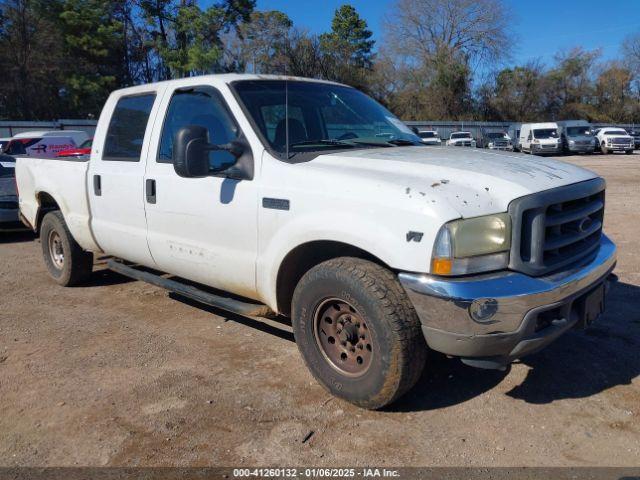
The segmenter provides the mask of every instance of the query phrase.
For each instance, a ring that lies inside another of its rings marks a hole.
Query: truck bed
[[[96,243],[91,232],[90,223],[91,216],[87,194],[86,182],[89,163],[86,159],[66,158],[59,158],[18,157],[16,163],[16,180],[18,188],[20,212],[33,229],[37,229],[41,209],[46,209],[47,205],[53,200],[60,208],[68,225],[70,232],[83,249],[91,251],[99,251],[100,247]]]

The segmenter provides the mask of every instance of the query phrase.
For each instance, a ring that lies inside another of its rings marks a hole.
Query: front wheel
[[[60,211],[55,211],[45,214],[40,230],[40,237],[44,261],[51,277],[59,284],[65,286],[74,286],[83,282],[92,273],[93,259],[93,254],[82,249],[71,235]]]
[[[417,315],[406,294],[393,273],[377,264],[357,258],[343,257],[324,262],[314,267],[303,276],[295,290],[293,298],[293,328],[297,345],[308,368],[321,385],[331,393],[361,407],[376,409],[388,405],[408,391],[417,381],[424,367],[427,350]]]
[[[627,150],[624,152],[628,155],[630,155],[634,153],[634,151],[632,150]]]
[[[606,146],[605,142],[602,142],[600,150],[602,154],[608,154],[611,152],[606,148],[605,144]]]

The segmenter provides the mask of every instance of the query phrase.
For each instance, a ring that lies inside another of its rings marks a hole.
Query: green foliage
[[[346,4],[338,8],[335,12],[332,22],[331,32],[320,35],[320,45],[325,54],[334,55],[338,59],[358,68],[371,68],[373,55],[372,51],[375,41],[371,40],[372,32],[368,30],[366,21],[360,17],[356,10],[353,6]]]
[[[66,68],[66,80],[62,86],[70,111],[77,112],[76,115],[84,116],[98,110],[101,103],[113,89],[119,85],[122,75],[121,62],[123,43],[122,35],[123,25],[117,17],[117,2],[106,2],[99,0],[61,0],[58,18],[59,27],[63,37],[62,47],[64,52]]]

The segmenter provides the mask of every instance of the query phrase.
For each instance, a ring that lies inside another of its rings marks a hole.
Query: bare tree
[[[503,0],[397,0],[384,24],[387,36],[387,45],[392,45],[399,53],[414,58],[419,63],[430,60],[439,55],[446,54],[465,61],[473,67],[486,63],[493,63],[507,57],[512,43],[512,36],[509,30],[508,9]]]

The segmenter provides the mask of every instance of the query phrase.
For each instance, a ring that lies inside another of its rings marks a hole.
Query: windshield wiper
[[[319,139],[315,140],[310,140],[292,143],[288,147],[300,146],[319,145],[317,144],[326,145],[333,145],[340,146],[355,147],[352,143],[346,141],[331,139]]]
[[[398,146],[410,146],[417,145],[417,143],[413,141],[404,139],[393,139],[385,141],[387,142],[387,143]]]

